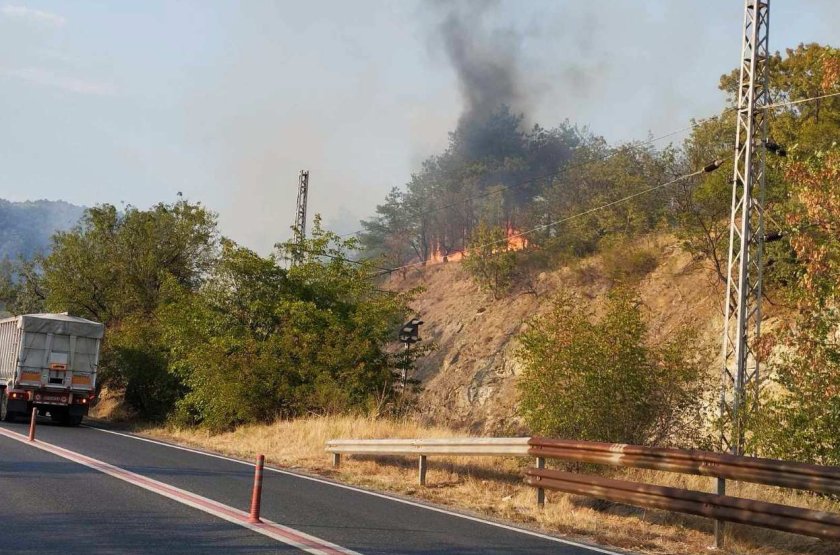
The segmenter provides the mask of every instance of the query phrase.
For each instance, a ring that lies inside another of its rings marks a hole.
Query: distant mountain
[[[79,222],[86,208],[61,201],[39,200],[35,201],[15,202],[0,199],[0,261],[6,257],[14,259],[19,256],[30,257],[39,252],[45,252],[49,249],[51,236],[57,231],[70,229]]]

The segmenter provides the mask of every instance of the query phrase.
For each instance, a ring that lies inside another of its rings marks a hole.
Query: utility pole
[[[758,404],[759,361],[755,351],[760,332],[762,285],[762,262],[764,234],[763,214],[765,187],[765,150],[767,142],[767,107],[770,103],[768,81],[769,0],[745,0],[739,87],[737,93],[737,120],[727,276],[722,352],[723,362],[720,407],[722,449],[737,455],[743,454],[745,447],[745,428],[750,414]],[[723,522],[717,521],[716,526],[716,545],[721,548],[723,540]],[[725,494],[725,481],[718,479],[718,493]]]
[[[301,170],[299,176],[299,181],[297,201],[295,225],[294,229],[295,235],[295,241],[302,250],[306,234],[306,218],[308,191],[309,170]],[[300,250],[294,254],[292,261],[293,265],[299,263],[302,258],[303,254]]]

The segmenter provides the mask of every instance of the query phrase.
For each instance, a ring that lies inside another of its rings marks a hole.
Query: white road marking
[[[444,514],[535,537],[580,548],[607,555],[627,555],[627,553],[613,551],[517,527],[500,523],[426,504],[367,490],[352,486],[291,471],[273,467],[265,466],[265,470],[282,474],[360,493]],[[127,433],[86,425],[87,428],[136,440],[206,456],[253,467],[254,463],[219,454],[188,447]]]
[[[362,555],[356,552],[297,530],[263,518],[261,523],[252,523],[248,521],[248,513],[183,489],[158,481],[87,456],[40,440],[29,442],[26,436],[0,428],[0,435],[93,469],[118,479],[251,530],[314,555]]]

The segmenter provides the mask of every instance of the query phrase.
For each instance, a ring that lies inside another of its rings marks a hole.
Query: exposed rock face
[[[505,298],[497,300],[477,287],[456,261],[419,269],[403,279],[394,278],[389,286],[401,289],[421,285],[427,288],[414,303],[414,308],[426,323],[422,330],[423,340],[436,342],[437,350],[418,363],[418,376],[424,389],[421,395],[421,414],[431,421],[464,428],[474,433],[497,434],[526,432],[524,425],[516,415],[517,392],[516,379],[522,370],[516,355],[518,347],[516,337],[525,329],[530,318],[547,311],[553,294],[565,289],[590,300],[593,310],[597,313],[611,284],[602,274],[598,256],[580,262],[579,269],[566,268],[540,273],[531,279],[527,287],[518,284]],[[701,262],[696,261],[671,238],[651,239],[660,254],[658,267],[639,282],[639,295],[648,315],[653,338],[665,335],[684,324],[691,323],[698,327],[705,346],[701,356],[710,361],[710,370],[715,373],[721,320],[720,309],[722,294],[715,275]]]

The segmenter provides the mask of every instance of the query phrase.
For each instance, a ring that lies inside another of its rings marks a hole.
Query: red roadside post
[[[265,456],[261,454],[259,454],[257,460],[255,467],[254,483],[253,488],[250,512],[248,520],[251,523],[261,523],[260,516],[261,495],[263,471]]]
[[[29,433],[28,440],[31,442],[35,441],[35,432],[36,424],[37,408],[33,406],[31,417]]]

